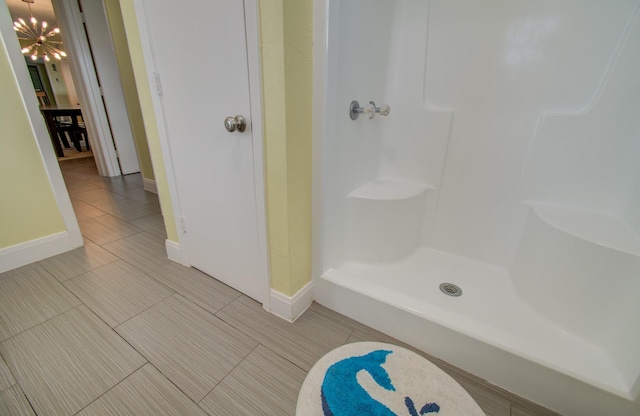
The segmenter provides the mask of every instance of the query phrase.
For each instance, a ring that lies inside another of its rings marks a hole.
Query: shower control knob
[[[231,116],[225,118],[224,123],[226,129],[230,132],[238,131],[239,132],[244,132],[246,129],[246,119],[241,115],[236,115],[235,117]]]

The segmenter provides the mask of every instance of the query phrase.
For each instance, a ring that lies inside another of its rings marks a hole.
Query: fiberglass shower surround
[[[320,186],[321,240],[317,242],[320,259],[314,282],[317,301],[375,327],[521,395],[565,414],[606,414],[637,415],[640,411],[640,58],[640,2],[603,0],[552,2],[489,0],[326,0],[326,53],[323,57],[324,95]],[[388,104],[392,110],[387,117],[351,117],[354,99],[364,106],[371,101]],[[444,295],[438,288],[444,282],[458,285],[464,294],[455,298]]]

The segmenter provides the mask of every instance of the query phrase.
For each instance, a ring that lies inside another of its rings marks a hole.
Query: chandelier
[[[18,34],[18,40],[34,42],[32,44],[22,49],[22,54],[30,56],[33,61],[37,60],[39,55],[42,54],[43,59],[48,62],[51,56],[59,60],[68,55],[57,47],[62,44],[48,39],[60,33],[60,29],[56,27],[50,30],[48,28],[48,22],[42,21],[39,25],[37,20],[33,15],[30,4],[36,0],[21,0],[28,5],[30,17],[30,25],[23,18],[18,18],[14,23],[14,29]]]

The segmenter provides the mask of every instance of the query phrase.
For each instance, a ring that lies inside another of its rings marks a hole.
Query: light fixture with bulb
[[[49,40],[52,37],[60,33],[60,29],[56,27],[50,30],[48,28],[48,23],[45,21],[38,23],[31,10],[31,4],[36,0],[21,0],[27,4],[29,9],[30,19],[28,24],[23,18],[18,18],[14,23],[14,29],[18,34],[18,39],[24,41],[32,41],[32,44],[22,49],[22,54],[30,56],[32,60],[36,61],[41,53],[43,59],[48,62],[51,56],[59,60],[68,55],[58,47],[62,43]]]

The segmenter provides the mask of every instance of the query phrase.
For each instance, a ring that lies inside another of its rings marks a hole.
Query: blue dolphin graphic
[[[360,416],[364,415],[381,416],[398,416],[387,407],[373,398],[360,386],[355,375],[362,370],[366,370],[380,386],[390,391],[396,391],[388,374],[382,366],[385,362],[387,355],[393,351],[383,350],[377,350],[362,356],[357,356],[344,359],[334,364],[326,371],[321,390],[322,407],[325,416]]]

